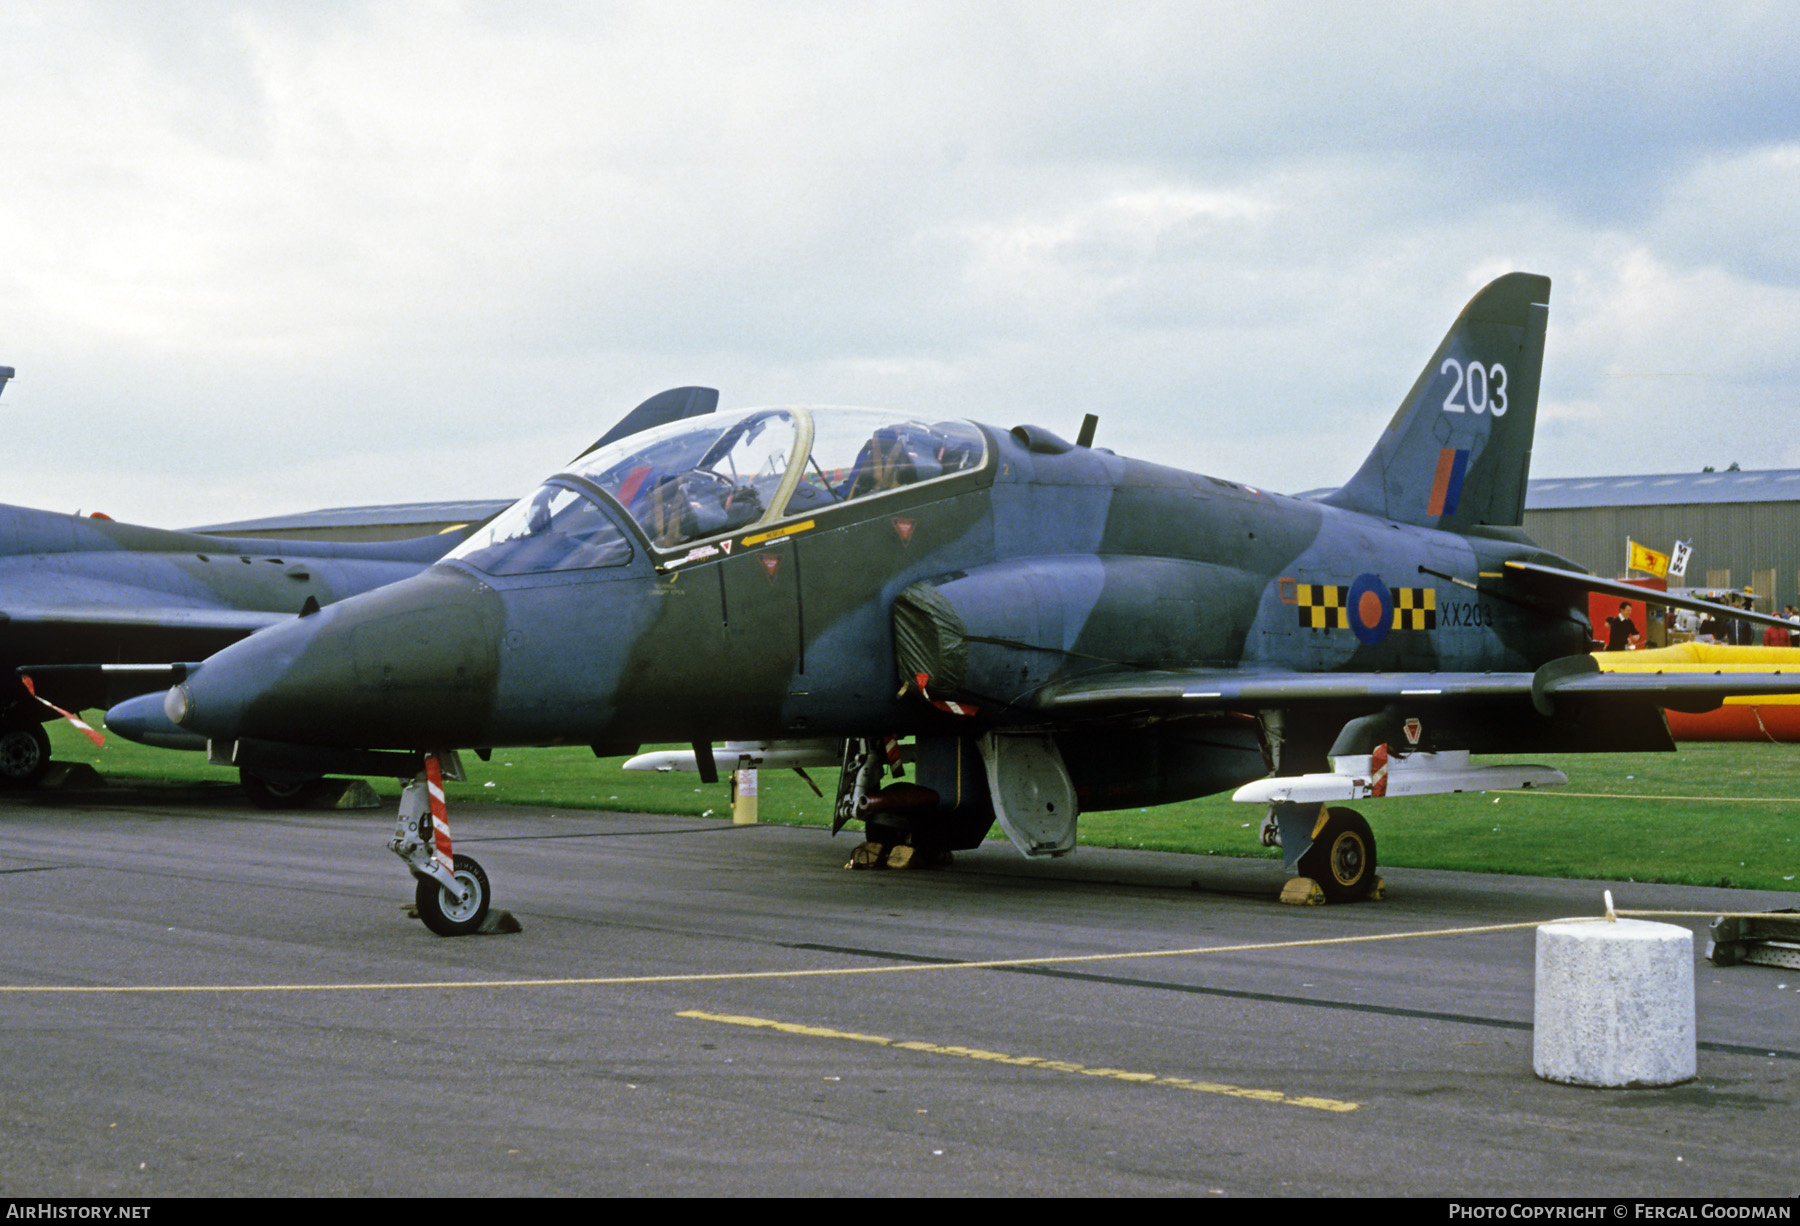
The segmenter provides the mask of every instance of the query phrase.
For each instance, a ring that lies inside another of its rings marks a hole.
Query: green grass
[[[1376,829],[1382,865],[1580,878],[1605,878],[1781,890],[1800,889],[1800,745],[1692,744],[1671,755],[1542,755],[1531,759],[1566,771],[1572,783],[1565,789],[1409,798],[1360,805]],[[584,748],[497,750],[487,764],[465,753],[469,782],[449,788],[452,806],[486,802],[676,814],[730,820],[726,787],[701,785],[695,775],[623,772],[619,760],[596,761]],[[1215,797],[1154,808],[1082,815],[1081,842],[1087,845],[1273,858],[1256,840],[1262,810]],[[89,762],[111,779],[233,780],[234,771],[207,765],[200,755],[148,749],[113,737],[98,750],[66,724],[50,728],[57,759]],[[759,817],[766,823],[828,827],[835,770],[812,772],[827,797],[820,799],[793,772],[764,772],[760,780]],[[376,780],[377,792],[397,798],[396,782]]]

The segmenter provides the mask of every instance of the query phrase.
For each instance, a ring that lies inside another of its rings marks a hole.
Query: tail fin
[[[1513,272],[1490,283],[1470,301],[1416,381],[1370,455],[1348,484],[1322,500],[1329,504],[1405,523],[1456,531],[1482,524],[1518,526],[1522,519],[1544,349],[1550,279],[1542,276]]]

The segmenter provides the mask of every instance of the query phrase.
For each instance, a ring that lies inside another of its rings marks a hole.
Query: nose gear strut
[[[415,897],[418,918],[433,932],[443,937],[479,932],[489,917],[491,893],[486,873],[473,857],[453,853],[443,786],[446,777],[459,781],[464,779],[459,757],[452,751],[425,754],[421,771],[401,792],[397,824],[389,848],[406,863],[417,882]]]

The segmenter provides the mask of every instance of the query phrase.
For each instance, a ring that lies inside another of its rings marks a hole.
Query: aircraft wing
[[[40,695],[69,710],[112,705],[132,696],[175,684],[167,664],[133,664],[120,661],[198,661],[232,642],[277,623],[292,620],[294,614],[242,610],[220,607],[142,604],[134,605],[24,605],[10,603],[0,606],[0,658],[6,675],[0,677],[0,706],[7,691],[16,687],[13,671],[30,675]]]
[[[182,606],[168,607],[104,607],[73,605],[45,605],[29,606],[9,605],[0,609],[0,624],[16,629],[56,628],[88,630],[136,630],[143,629],[206,632],[214,631],[245,635],[293,617],[291,613],[243,611],[226,608]]]
[[[1592,655],[1576,655],[1552,662],[1533,672],[1316,673],[1270,670],[1128,671],[1114,668],[1052,683],[1020,705],[1047,716],[1077,718],[1334,705],[1385,705],[1395,701],[1470,702],[1528,697],[1541,714],[1552,714],[1557,698],[1633,700],[1683,711],[1709,711],[1729,695],[1800,694],[1800,669],[1771,668],[1732,672],[1602,672]]]
[[[1500,697],[1530,693],[1533,673],[1317,673],[1226,669],[1198,671],[1103,671],[1052,683],[1023,705],[1048,715],[1111,716],[1134,712],[1169,714],[1181,712],[1393,700],[1408,697]]]

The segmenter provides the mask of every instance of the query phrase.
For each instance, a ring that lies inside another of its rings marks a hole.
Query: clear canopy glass
[[[963,421],[926,422],[876,410],[780,408],[701,415],[628,436],[583,457],[476,533],[449,555],[496,575],[622,565],[631,558],[631,544],[605,513],[592,491],[603,491],[632,517],[657,551],[666,551],[786,518],[797,517],[978,469],[987,461],[987,441],[978,427]]]

